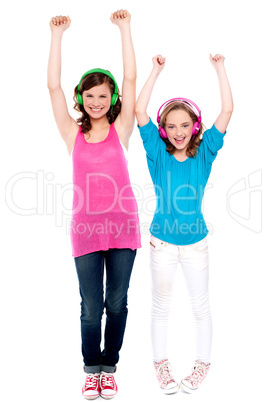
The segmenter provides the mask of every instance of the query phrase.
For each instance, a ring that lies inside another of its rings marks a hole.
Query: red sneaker
[[[206,363],[196,361],[195,364],[194,368],[192,370],[192,374],[188,376],[181,381],[180,386],[184,391],[188,393],[192,393],[199,388],[199,387],[203,381],[206,377],[210,368],[210,364],[204,364]]]
[[[171,366],[168,360],[166,359],[160,362],[154,362],[154,366],[159,384],[162,391],[166,394],[172,394],[177,392],[179,387],[175,380],[174,379],[171,373]]]
[[[82,393],[85,398],[89,400],[95,399],[100,396],[99,380],[100,374],[96,374],[87,374],[85,384],[82,389]]]
[[[102,372],[100,376],[100,395],[105,399],[111,399],[117,394],[118,390],[117,385],[114,378],[113,374],[111,373]]]

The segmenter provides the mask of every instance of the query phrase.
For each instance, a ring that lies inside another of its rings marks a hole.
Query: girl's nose
[[[98,98],[93,98],[92,101],[92,105],[94,106],[98,106],[99,105],[99,101]]]

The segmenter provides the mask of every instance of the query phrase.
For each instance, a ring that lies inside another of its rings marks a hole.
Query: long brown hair
[[[160,116],[160,120],[159,125],[165,129],[166,120],[167,116],[171,111],[176,110],[183,110],[188,113],[194,124],[198,120],[198,116],[193,112],[191,108],[184,103],[177,101],[178,102],[173,102],[164,109]],[[197,135],[191,137],[191,138],[186,150],[186,156],[194,158],[198,152],[197,148],[199,147],[204,130],[204,126],[202,122],[200,128]],[[176,149],[174,145],[172,145],[168,138],[162,138],[166,145],[166,151],[172,155]]]
[[[79,94],[82,96],[83,91],[88,90],[96,86],[106,83],[110,89],[111,95],[114,93],[115,87],[113,80],[108,76],[102,73],[98,72],[96,73],[92,73],[84,77],[80,85]],[[82,133],[86,133],[91,130],[91,125],[90,118],[88,114],[82,105],[77,102],[78,85],[74,88],[74,96],[73,98],[75,102],[74,109],[82,115],[77,119],[77,123],[81,123],[81,129]],[[107,117],[110,125],[115,121],[121,110],[121,101],[119,96],[117,101],[113,108],[111,107],[107,113]]]

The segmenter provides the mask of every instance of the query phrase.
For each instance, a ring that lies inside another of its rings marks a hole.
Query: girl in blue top
[[[153,69],[139,96],[136,105],[136,115],[140,132],[146,152],[148,165],[157,198],[157,205],[151,225],[150,260],[152,279],[152,317],[151,328],[154,366],[160,386],[164,393],[169,394],[176,392],[179,386],[172,376],[167,353],[167,329],[175,274],[178,262],[181,263],[187,285],[196,325],[196,360],[191,374],[180,381],[180,387],[187,392],[195,392],[209,371],[212,336],[212,326],[209,302],[209,293],[208,288],[209,272],[207,236],[208,232],[202,213],[201,207],[204,190],[210,174],[212,164],[223,145],[223,139],[233,111],[233,101],[230,87],[224,65],[224,57],[220,55],[210,56],[210,61],[217,73],[221,98],[221,111],[213,126],[204,132],[200,110],[194,102],[183,98],[174,98],[164,103],[159,109],[157,119],[158,127],[153,123],[146,112],[154,85],[165,64],[165,59],[159,55],[153,58]]]

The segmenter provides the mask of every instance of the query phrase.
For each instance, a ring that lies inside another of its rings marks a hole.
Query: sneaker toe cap
[[[185,379],[184,378],[181,382],[180,387],[181,385],[181,388],[188,392],[192,392],[194,391],[194,387],[193,387],[192,383]]]
[[[165,394],[171,394],[177,392],[179,388],[179,385],[174,381],[169,383],[163,388],[162,389]]]
[[[84,390],[83,395],[86,399],[93,399],[98,397],[99,396],[99,392],[90,390],[86,391],[85,392]]]
[[[105,389],[101,391],[101,395],[104,396],[108,397],[115,396],[117,392],[116,390],[109,389]]]
[[[165,388],[166,389],[172,389],[177,387],[179,385],[177,383],[173,381],[173,382],[168,383]]]

